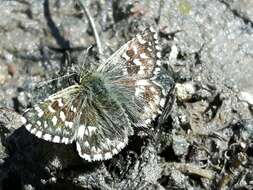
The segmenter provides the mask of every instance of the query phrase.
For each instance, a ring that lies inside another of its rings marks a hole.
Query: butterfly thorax
[[[96,96],[102,96],[106,95],[108,91],[107,90],[105,86],[103,77],[100,74],[96,73],[90,73],[92,74],[88,74],[82,77],[80,82],[81,90],[82,90],[84,94],[92,94]]]

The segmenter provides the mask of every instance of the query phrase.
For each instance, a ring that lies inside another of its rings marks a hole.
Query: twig
[[[184,173],[189,174],[197,175],[201,177],[207,178],[207,179],[211,180],[213,179],[215,175],[214,171],[213,171],[209,169],[203,169],[199,166],[189,163],[179,163],[173,162],[171,163],[162,165],[165,172],[167,172],[167,170],[172,170],[170,169],[174,168]]]
[[[95,25],[95,23],[89,11],[85,5],[83,1],[84,0],[79,0],[79,3],[81,7],[84,11],[88,19],[90,24],[93,31],[94,37],[95,35],[95,39],[97,46],[99,55],[103,55],[103,52],[100,39],[97,31]]]
[[[159,27],[160,20],[161,16],[162,7],[164,6],[164,0],[160,0],[159,3],[158,16],[156,20],[157,26]]]

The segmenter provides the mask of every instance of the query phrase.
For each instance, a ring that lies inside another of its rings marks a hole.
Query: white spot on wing
[[[157,45],[155,47],[159,52],[161,50],[161,46]]]
[[[90,145],[88,141],[85,141],[84,144],[85,147],[90,147]]]
[[[154,97],[154,102],[158,105],[160,101],[160,96],[156,95]]]
[[[44,140],[51,141],[52,136],[49,134],[45,134],[43,137]]]
[[[149,58],[145,53],[141,53],[140,56],[140,58],[145,59]]]
[[[112,154],[109,152],[108,152],[104,154],[104,159],[107,159],[105,160],[112,158]]]
[[[144,106],[144,111],[147,113],[151,111],[151,110],[148,106]]]
[[[59,143],[60,141],[60,137],[58,136],[54,136],[53,140],[52,141],[56,143]]]
[[[143,79],[144,80],[137,80],[135,84],[137,86],[149,86],[150,84],[151,83],[147,80]]]
[[[161,66],[161,61],[159,60],[157,60],[156,63],[158,66]]]
[[[142,62],[138,59],[134,59],[133,62],[134,64],[138,65],[142,65]]]
[[[22,124],[26,124],[27,121],[25,117],[21,116],[21,120]]]
[[[30,133],[31,132],[33,134],[35,134],[37,130],[38,129],[35,128],[31,129]]]
[[[152,115],[152,119],[155,120],[157,116],[158,115],[153,114],[155,115]]]
[[[58,98],[60,99],[57,99],[58,105],[59,107],[63,107],[64,105],[62,101],[62,98]]]
[[[42,132],[41,131],[37,131],[35,135],[39,138],[43,137],[42,136]]]
[[[95,146],[92,146],[91,148],[91,152],[96,153],[97,151]]]
[[[55,116],[53,116],[52,121],[53,125],[55,126],[57,123],[57,117]]]
[[[32,126],[31,124],[28,124],[24,127],[29,131],[30,131]]]
[[[110,146],[112,143],[110,139],[108,138],[105,139],[107,145]]]
[[[127,68],[123,68],[122,71],[123,71],[123,75],[128,75],[128,73]]]
[[[138,70],[138,75],[144,75],[145,73],[145,72],[142,66],[141,65],[139,72]]]
[[[122,54],[122,56],[123,58],[128,61],[130,58],[125,52]]]
[[[69,139],[65,137],[63,137],[61,142],[67,144],[69,143]]]
[[[134,45],[132,48],[135,55],[136,54],[138,53],[138,48]]]
[[[169,63],[174,63],[176,61],[179,51],[178,53],[178,49],[177,46],[173,45],[171,48],[171,51],[169,57]]]
[[[154,73],[155,75],[159,74],[160,70],[160,68],[158,66],[156,69],[155,67]]]
[[[64,112],[62,111],[60,111],[60,117],[62,121],[65,121],[66,118]]]
[[[104,149],[108,149],[109,148],[106,143],[101,142],[100,145],[100,147]]]
[[[117,149],[120,150],[125,147],[125,143],[123,142],[119,142],[118,146],[117,144]]]
[[[83,153],[85,154],[80,155],[81,157],[90,162],[92,161],[91,158],[91,156],[87,154]]]
[[[42,117],[44,114],[43,110],[37,105],[35,105],[34,108],[38,113],[38,117]]]
[[[37,112],[41,111],[41,108],[37,105],[35,105],[34,108]]]
[[[146,42],[140,34],[137,34],[136,36],[138,41],[139,41],[140,44],[145,44]]]
[[[91,157],[91,156],[87,154],[83,153],[85,154],[82,154],[81,147],[79,143],[77,141],[76,143],[76,147],[80,157],[81,157],[86,160],[90,162],[91,160],[92,162]]]
[[[88,126],[87,129],[88,127],[89,134],[93,134],[97,129],[97,127],[93,126]]]
[[[44,112],[42,111],[40,112],[38,112],[38,117],[42,117],[44,114]]]
[[[73,122],[71,122],[65,121],[65,126],[69,127],[70,128],[74,127],[73,126]]]
[[[74,114],[77,110],[76,107],[72,106],[71,106],[70,110],[74,112]]]
[[[78,127],[77,136],[82,139],[83,139],[84,135],[84,134],[89,135],[85,133],[88,133],[86,132],[86,130],[87,132],[86,127],[85,125],[81,125]]]
[[[158,40],[156,39],[158,39],[158,34],[156,33],[154,33],[154,39]]]
[[[47,121],[44,121],[44,128],[47,128],[48,126]]]
[[[52,105],[48,105],[48,108],[49,112],[53,113],[57,112],[50,106]]]
[[[94,155],[93,156],[93,160],[96,160],[94,161],[98,160],[102,160],[103,157],[102,154],[96,154]]]
[[[141,95],[144,91],[145,90],[143,86],[139,86],[135,88],[135,96],[137,96]]]
[[[154,88],[156,87],[151,86],[150,89],[152,92],[156,92],[158,91]]]
[[[163,107],[164,107],[165,103],[165,99],[163,97],[160,101],[160,106]]]
[[[117,154],[119,152],[115,147],[112,151],[113,154]]]
[[[100,153],[103,151],[101,149],[97,147],[97,152]]]
[[[145,119],[145,124],[147,124],[147,125],[151,123],[151,119],[147,119],[146,121]]]
[[[141,95],[143,91],[138,87],[135,89],[135,96],[137,96]]]
[[[149,28],[152,33],[155,33],[156,31],[151,25],[150,28]]]

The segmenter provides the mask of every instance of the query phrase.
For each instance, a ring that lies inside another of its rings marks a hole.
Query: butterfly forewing
[[[118,76],[118,73],[121,73],[121,77],[115,78],[115,84],[119,86],[124,86],[131,95],[134,100],[133,104],[130,103],[123,105],[126,109],[126,111],[134,120],[138,120],[133,124],[144,126],[148,125],[157,115],[161,113],[165,103],[165,99],[166,93],[163,85],[161,85],[159,80],[157,80],[160,74],[164,69],[161,64],[161,54],[157,34],[152,28],[148,28],[141,34],[137,34],[136,37],[131,40],[125,44],[109,58],[103,68],[111,68],[106,72],[112,76]],[[118,95],[122,97],[121,93]],[[116,89],[121,87],[117,87]]]
[[[79,89],[78,85],[74,85],[67,88],[51,96],[44,101],[36,105],[32,108],[27,110],[24,114],[24,118],[23,118],[25,125],[26,129],[36,136],[45,140],[50,141],[57,143],[63,143],[67,144],[72,142],[74,135],[74,128],[76,115],[78,114],[79,103],[76,98],[79,93]]]

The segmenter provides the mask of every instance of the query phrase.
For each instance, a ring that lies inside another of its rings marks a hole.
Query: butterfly
[[[27,130],[39,138],[55,143],[62,143],[66,144],[75,143],[79,156],[88,161],[93,161],[106,160],[117,154],[127,145],[129,136],[133,134],[133,127],[148,127],[156,117],[163,112],[166,102],[166,98],[169,88],[167,88],[169,77],[161,62],[161,48],[158,41],[158,36],[154,29],[151,27],[146,29],[141,33],[137,34],[134,38],[126,43],[121,47],[104,62],[94,67],[83,68],[80,73],[80,77],[79,82],[55,93],[33,107],[25,111],[21,119]]]

